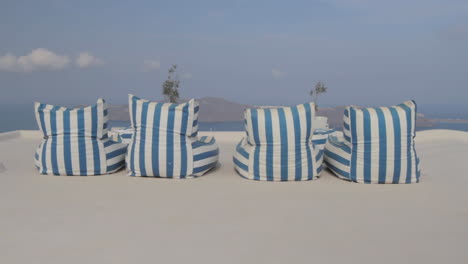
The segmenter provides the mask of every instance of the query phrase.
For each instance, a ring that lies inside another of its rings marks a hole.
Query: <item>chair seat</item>
[[[81,138],[81,140],[76,140],[64,141],[62,136],[57,138],[44,140],[38,147],[35,154],[35,165],[41,174],[75,176],[89,176],[113,173],[124,167],[125,163],[125,154],[127,149],[127,145],[114,142],[107,137],[101,140],[97,139]]]
[[[297,151],[294,149],[284,149],[274,152],[270,160],[264,158],[268,155],[266,148],[258,146],[253,146],[249,144],[247,138],[243,138],[237,145],[233,159],[234,166],[237,172],[244,178],[255,180],[278,181],[293,181],[312,180],[319,177],[323,169],[323,157],[324,149],[328,135],[334,130],[317,130],[312,138],[312,142],[301,149]],[[281,148],[279,145],[272,148]]]
[[[192,143],[193,161],[193,176],[200,176],[204,174],[210,170],[215,167],[218,161],[219,153],[219,148],[216,142],[214,137],[210,136],[202,136],[196,141]]]

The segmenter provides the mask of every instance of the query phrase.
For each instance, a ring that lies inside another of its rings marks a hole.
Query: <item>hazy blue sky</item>
[[[177,63],[180,68],[182,97],[218,96],[239,102],[262,104],[291,104],[308,101],[308,92],[318,80],[326,81],[330,92],[320,99],[326,105],[357,104],[373,105],[397,103],[406,99],[415,99],[421,104],[447,104],[467,105],[468,95],[468,0],[403,0],[241,1],[83,1],[38,1],[2,0],[0,4],[0,104],[16,103],[21,104],[38,100],[51,103],[78,104],[92,103],[97,97],[104,97],[111,103],[126,103],[128,92],[152,99],[160,99],[161,87],[170,64]]]

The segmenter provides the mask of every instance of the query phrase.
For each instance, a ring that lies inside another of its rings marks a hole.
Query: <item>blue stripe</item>
[[[260,145],[259,147],[260,142],[258,132],[259,132],[258,127],[258,121],[257,110],[255,109],[251,109],[251,112],[252,130],[254,138],[254,144],[256,145],[254,153],[253,171],[254,175],[254,180],[259,180],[260,178],[259,159],[260,149]]]
[[[71,155],[72,157],[71,144],[71,137],[69,132],[70,130],[70,112],[71,111],[67,110],[63,112],[63,121],[64,131],[67,133],[64,133],[64,150],[65,156],[64,154],[65,170],[67,175],[72,175],[73,173],[72,162]]]
[[[145,153],[146,139],[147,119],[147,117],[149,102],[144,102],[142,103],[142,107],[141,118],[139,128],[140,128],[139,153],[139,164],[141,175],[147,175],[145,163],[145,157],[146,151]]]
[[[260,144],[259,133],[258,135],[259,131],[258,126],[259,126],[258,121],[257,110],[255,109],[251,109],[251,113],[252,129],[254,140],[254,144],[256,145]]]
[[[287,124],[284,109],[282,108],[278,108],[278,114],[280,129],[280,133],[281,147],[283,148],[281,151],[281,162],[280,160],[281,168],[281,180],[283,181],[287,181],[288,179],[288,137]]]
[[[167,176],[168,178],[172,178],[174,174],[173,175],[174,165],[174,135],[173,130],[174,132],[175,112],[176,104],[171,104],[169,107],[168,112],[167,131],[168,131],[166,139],[166,157],[167,161],[166,170]]]
[[[110,140],[106,140],[108,141],[104,141],[104,147],[106,148],[111,145],[115,143]]]
[[[307,144],[305,145],[307,156],[308,174],[307,179],[312,181],[313,177],[313,166],[312,155],[310,145],[309,143],[312,136],[311,129],[312,122],[310,104],[304,104],[304,106],[306,114],[306,140]]]
[[[206,143],[201,141],[201,139],[199,139],[199,140],[192,143],[192,148],[197,148],[205,145]]]
[[[395,145],[394,156],[394,173],[392,183],[399,183],[401,166],[401,133],[400,120],[397,112],[395,108],[391,107],[389,109],[391,113],[394,129],[394,141]]]
[[[45,136],[48,136],[48,132],[46,127],[45,125],[44,108],[47,106],[41,103],[38,109],[40,122],[41,123],[41,127]],[[41,173],[44,174],[48,173],[47,172],[47,168],[46,161],[47,157],[46,155],[46,151],[48,140],[49,139],[45,139],[43,142],[42,152],[41,156],[42,162],[42,169]]]
[[[247,151],[242,147],[243,140],[240,140],[242,141],[237,144],[236,151],[241,154],[244,158],[249,159],[249,155]]]
[[[328,168],[337,174],[342,176],[348,179],[350,179],[350,177],[349,173],[342,170],[336,167],[329,163],[327,163]]]
[[[378,183],[385,183],[386,179],[386,175],[387,155],[387,141],[385,117],[383,111],[379,108],[374,109],[376,110],[378,120],[379,130],[379,176]]]
[[[51,111],[50,114],[51,137],[51,155],[52,171],[53,175],[60,175],[58,167],[57,154],[57,144],[58,146],[57,137],[57,126],[56,113],[59,108],[60,110],[60,107],[56,106],[54,106]]]
[[[194,174],[200,173],[206,170],[208,170],[215,167],[217,163],[218,162],[214,162],[212,163],[198,167],[194,168]]]
[[[264,113],[265,115],[265,128],[267,144],[266,147],[266,172],[267,180],[269,181],[273,181],[273,162],[274,164],[273,155],[273,137],[272,133],[273,133],[271,112],[270,109],[265,109]]]
[[[94,171],[95,174],[101,174],[100,160],[100,156],[98,142],[94,137],[92,140],[93,153]],[[93,136],[97,136],[98,115],[97,110],[97,106],[93,106],[92,109],[92,120],[91,122],[92,126],[91,131],[92,129],[92,134]],[[107,109],[104,110],[107,111]]]
[[[351,138],[349,136],[345,135],[344,134],[344,138],[347,142],[351,142]]]
[[[302,178],[302,173],[301,144],[300,140],[301,134],[299,115],[298,111],[297,106],[291,107],[291,108],[293,119],[294,128],[295,144],[295,180],[298,181]]]
[[[137,134],[136,127],[136,119],[137,101],[137,97],[133,96],[132,96],[130,102],[131,100],[131,106],[132,110],[131,114],[132,116],[131,123],[132,121],[131,125],[133,128],[133,138],[136,139],[136,132]],[[131,149],[130,166],[130,170],[133,172],[135,172],[135,146],[136,140],[133,140],[131,143]]]
[[[407,127],[407,132],[406,136],[407,144],[407,148],[406,152],[407,158],[407,167],[405,183],[411,183],[412,173],[411,175],[412,163],[412,149],[411,144],[412,136],[412,119],[411,114],[412,114],[411,110],[407,105],[403,104],[400,106],[405,112]]]
[[[213,150],[205,152],[195,155],[194,156],[193,160],[196,161],[202,160],[208,158],[218,155],[219,151],[220,150],[217,149]]]
[[[317,154],[316,155],[315,160],[316,158],[316,162],[319,162],[322,158],[324,151],[323,149],[319,149]]]
[[[342,142],[338,142],[338,139],[337,141],[336,137],[331,136],[329,139],[330,144],[336,147],[341,149],[346,152],[350,154],[351,152],[351,151],[350,147]]]
[[[112,165],[107,166],[107,172],[110,172],[118,169],[119,168],[124,166],[125,164],[125,160],[121,160],[123,161],[119,161],[119,162]]]
[[[234,156],[233,160],[235,164],[235,165],[239,167],[245,171],[248,171],[248,166],[241,162],[237,159]]]
[[[152,149],[151,147],[152,155],[152,165],[153,175],[156,176],[160,176],[159,167],[159,133],[160,121],[162,104],[156,104],[155,111],[153,119],[152,140]]]
[[[420,170],[418,170],[418,168],[420,161],[418,156],[417,155],[414,139],[415,135],[415,131],[413,131],[412,136],[411,134],[413,145],[413,152],[415,156],[416,160],[416,182],[419,182],[420,174]],[[417,115],[418,107],[415,101],[413,100],[411,100],[414,105],[414,109],[415,113],[414,112],[415,118],[414,122],[416,122],[417,118]],[[413,126],[413,130],[415,129]]]
[[[352,145],[351,166],[351,171],[350,178],[352,181],[356,181],[357,177],[356,169],[357,163],[358,146],[357,141],[358,141],[357,137],[356,120],[356,111],[354,108],[350,108],[351,130],[351,141]]]
[[[313,141],[311,142],[315,145],[313,146],[317,146],[317,147],[321,145],[325,145],[327,140],[326,138],[324,139],[311,140]]]
[[[301,180],[302,176],[302,167],[301,146],[301,127],[299,121],[299,113],[297,110],[297,106],[293,106],[295,107],[291,107],[292,117],[293,115],[294,131],[294,144],[295,154],[294,158],[295,170],[294,180],[298,181]]]
[[[370,115],[368,109],[362,109],[364,122],[364,149],[365,147],[364,154],[364,183],[371,183],[371,153],[372,149],[371,128],[371,122]]]
[[[79,155],[80,175],[87,175],[87,169],[86,150],[85,139],[84,135],[85,127],[85,122],[84,109],[78,109],[77,112],[77,120],[79,133],[80,135],[78,139]]]
[[[187,172],[187,160],[188,160],[187,156],[188,156],[186,143],[186,136],[187,126],[189,111],[189,103],[185,104],[182,110],[181,131],[183,132],[180,134],[181,160],[181,167],[180,174],[181,178],[185,178],[188,173]]]
[[[325,149],[325,155],[330,158],[346,166],[348,166],[350,165],[350,161],[347,159],[333,152],[328,149]]]
[[[121,148],[119,149],[118,149],[106,154],[106,159],[109,160],[120,155],[122,155],[126,153],[126,148]]]
[[[317,169],[317,173],[318,175],[321,174],[321,173],[323,169],[323,165],[321,164]]]

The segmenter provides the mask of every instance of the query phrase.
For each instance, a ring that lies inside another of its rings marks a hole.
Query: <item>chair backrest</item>
[[[310,142],[313,132],[312,126],[315,114],[315,106],[313,102],[290,107],[249,108],[244,111],[244,117],[245,127],[249,144],[254,145],[266,145],[277,144],[288,145],[293,148],[297,145],[304,143]]]
[[[62,135],[79,136],[90,137],[99,139],[107,137],[107,123],[108,119],[106,102],[102,99],[99,99],[95,105],[82,108],[69,108],[51,105],[49,104],[35,103],[35,113],[37,123],[45,138],[53,136]]]
[[[197,137],[198,127],[198,111],[199,107],[197,101],[193,100],[180,104],[153,102],[141,99],[133,95],[129,95],[129,105],[132,129],[134,129],[132,139],[128,147],[127,160],[127,168],[131,176],[149,176],[178,177],[190,175],[193,169],[191,153],[193,137]]]
[[[351,148],[351,177],[363,177],[364,182],[382,182],[391,181],[399,183],[400,179],[410,182],[415,180],[419,177],[418,160],[416,153],[414,141],[417,106],[414,101],[408,101],[401,104],[389,107],[363,108],[352,106],[346,108],[344,114],[344,125],[343,129],[344,133],[345,141]]]
[[[196,137],[198,133],[198,118],[199,106],[197,101],[193,99],[185,103],[180,104],[153,102],[139,98],[133,95],[129,95],[129,109],[131,122],[131,126],[135,129],[145,128],[158,131],[158,133],[174,133],[191,137]]]
[[[399,142],[408,142],[414,138],[415,134],[415,127],[417,107],[415,101],[407,101],[401,104],[389,107],[378,107],[362,108],[354,106],[347,106],[344,113],[344,125],[343,129],[345,138],[349,143],[358,144],[380,141],[384,142],[389,140],[390,134],[393,136],[392,145],[400,145]]]

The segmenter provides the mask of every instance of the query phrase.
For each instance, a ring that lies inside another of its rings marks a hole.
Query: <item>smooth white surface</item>
[[[468,174],[466,168],[468,161],[468,133],[442,130],[418,132],[417,149],[422,161],[423,174],[421,183],[410,185],[366,185],[341,181],[326,171],[319,180],[308,182],[256,182],[243,179],[232,170],[232,155],[235,145],[244,134],[237,132],[214,132],[221,149],[220,158],[221,166],[201,178],[181,180],[129,177],[122,171],[113,175],[78,177],[39,175],[33,165],[34,149],[40,141],[40,135],[32,131],[15,132],[8,135],[0,134],[0,161],[7,169],[0,174],[0,263],[12,264],[19,263],[234,263],[466,263],[468,257]]]

